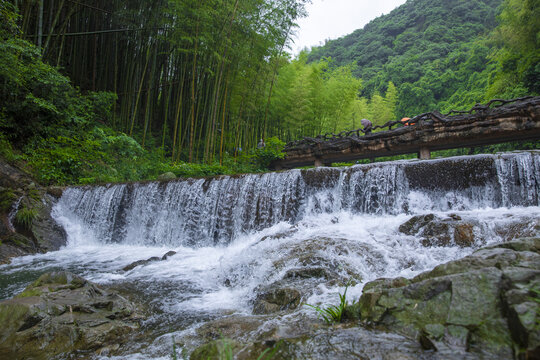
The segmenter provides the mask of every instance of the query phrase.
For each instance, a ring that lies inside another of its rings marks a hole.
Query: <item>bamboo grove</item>
[[[40,47],[45,61],[63,70],[82,91],[110,91],[118,95],[113,118],[107,124],[140,140],[142,146],[163,146],[173,161],[206,162],[221,161],[225,152],[233,153],[242,148],[253,147],[261,137],[272,136],[278,129],[268,121],[268,109],[278,69],[298,18],[304,15],[305,0],[134,0],[124,1],[98,0],[89,2],[84,0],[24,0],[14,2],[21,16],[21,27],[24,37]]]

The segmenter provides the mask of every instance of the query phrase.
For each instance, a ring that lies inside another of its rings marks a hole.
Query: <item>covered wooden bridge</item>
[[[286,157],[273,163],[275,169],[291,168],[305,166],[322,166],[337,162],[347,162],[361,159],[417,153],[420,159],[429,159],[432,151],[494,144],[515,141],[540,139],[540,97],[526,97],[512,100],[493,100],[485,105],[478,104],[469,111],[454,111],[444,115],[437,112],[432,112],[419,115],[407,121],[406,126],[396,120],[381,126],[375,126],[372,130],[383,129],[385,130],[364,135],[361,129],[335,134],[327,134],[290,143],[285,147]]]

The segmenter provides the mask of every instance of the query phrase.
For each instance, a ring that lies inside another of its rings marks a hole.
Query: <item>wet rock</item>
[[[456,189],[465,189],[477,186],[484,186],[497,179],[497,171],[494,163],[494,159],[489,157],[482,157],[472,158],[473,157],[457,161],[450,159],[444,159],[434,162],[423,162],[414,163],[404,168],[411,189],[416,190],[423,190],[452,191]]]
[[[263,343],[267,347],[278,348],[273,359],[310,359],[317,360],[338,359],[342,360],[365,359],[404,360],[420,360],[437,359],[436,354],[424,351],[419,344],[415,341],[399,335],[360,328],[347,328],[336,327],[332,328],[315,330],[308,336],[282,338],[270,344]],[[245,359],[257,359],[256,353],[260,354],[264,348],[257,344],[253,344],[250,358],[246,355]],[[249,347],[239,354],[239,358],[251,350]],[[449,357],[445,359],[458,359]]]
[[[537,321],[539,296],[534,289],[540,288],[540,238],[529,238],[514,242],[486,247],[465,258],[440,265],[429,272],[423,273],[408,281],[381,279],[367,284],[359,301],[351,309],[363,321],[419,340],[426,349],[437,349],[441,353],[453,353],[492,359],[509,359],[524,353],[535,359],[540,348],[540,334]]]
[[[121,269],[124,271],[128,271],[132,270],[136,267],[148,264],[149,263],[162,260],[160,257],[151,257],[151,258],[144,260],[139,260],[132,263]]]
[[[63,227],[58,224],[55,219],[52,218],[51,213],[54,203],[54,199],[50,196],[44,193],[41,200],[41,203],[33,205],[37,210],[37,216],[33,221],[30,229],[33,238],[39,248],[39,252],[55,251],[66,245],[67,241],[67,235]]]
[[[63,353],[68,353],[79,350],[100,352],[100,350],[108,347],[109,351],[125,341],[124,337],[138,328],[140,316],[137,310],[137,306],[114,292],[105,290],[79,276],[66,272],[54,272],[43,275],[15,298],[0,302],[0,340],[0,353],[10,359],[45,359],[54,358]]]
[[[51,216],[51,212],[55,199],[33,181],[30,175],[15,167],[0,160],[0,185],[2,189],[0,196],[0,221],[3,225],[0,231],[0,263],[8,263],[12,257],[50,251],[57,250],[66,244],[67,237],[63,229]],[[15,224],[15,230],[7,225],[8,213],[19,198],[19,211],[23,207],[32,211],[34,215],[28,224]]]
[[[61,198],[65,189],[64,187],[58,186],[49,186],[46,190],[48,194],[58,199]]]
[[[245,336],[253,332],[263,325],[266,318],[259,316],[241,316],[236,315],[208,322],[197,329],[197,335],[206,341],[210,341],[222,338],[230,338],[238,340],[245,338]]]
[[[1,245],[0,243],[0,264],[6,264],[10,263],[10,259],[16,257],[21,256],[28,255],[28,252],[24,250],[20,247],[16,246],[5,240],[4,239]]]
[[[176,252],[174,251],[169,251],[161,257],[152,257],[148,259],[144,260],[139,260],[132,263],[121,269],[124,271],[129,271],[139,266],[147,265],[147,264],[158,261],[163,261],[176,254]]]
[[[452,214],[448,218],[444,219],[433,214],[422,215],[414,216],[399,227],[399,231],[405,234],[410,235],[418,236],[422,238],[422,244],[425,246],[451,246],[456,245],[462,247],[468,247],[473,246],[476,240],[474,232],[474,223],[462,220],[459,216]]]
[[[325,279],[325,283],[330,284],[344,283],[351,279],[355,283],[360,282],[361,278],[356,269],[340,259],[339,256],[347,256],[351,254],[357,254],[362,255],[366,253],[366,249],[356,242],[345,239],[320,237],[315,238],[303,241],[301,244],[289,244],[287,248],[283,248],[282,257],[273,264],[277,271],[289,268],[284,276],[284,279],[309,279],[314,278]]]
[[[534,237],[540,235],[540,219],[536,218],[515,218],[511,217],[505,221],[501,223],[496,223],[494,231],[504,242],[511,241],[517,238],[526,237]]]
[[[15,189],[26,186],[32,182],[31,177],[22,170],[4,161],[0,160],[0,186],[7,188]]]
[[[305,268],[300,268],[292,269],[287,271],[284,277],[285,279],[289,278],[294,279],[299,278],[303,279],[316,278],[322,278],[326,279],[330,278],[330,275],[326,269],[322,267],[307,267]]]
[[[288,287],[280,287],[275,285],[267,289],[261,293],[256,297],[253,309],[253,314],[269,314],[287,310],[293,310],[297,308],[300,303],[301,295],[297,289]]]
[[[161,260],[166,260],[170,257],[176,254],[176,252],[174,251],[170,251],[168,252],[162,256]]]
[[[215,340],[201,346],[194,351],[190,359],[213,359],[228,358],[224,355],[228,352],[237,360],[251,360],[260,359],[262,354],[267,354],[262,358],[279,360],[300,359],[326,360],[331,359],[371,359],[398,360],[465,359],[461,357],[439,357],[433,352],[425,352],[420,345],[415,341],[399,335],[358,328],[328,327],[315,327],[300,318],[295,330],[287,326],[276,330],[270,338],[267,333],[252,341],[237,341],[226,339]],[[199,355],[204,350],[203,355]]]

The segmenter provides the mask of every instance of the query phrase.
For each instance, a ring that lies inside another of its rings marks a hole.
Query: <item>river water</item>
[[[14,259],[11,265],[0,266],[0,299],[11,297],[42,273],[58,269],[69,270],[97,283],[129,293],[148,306],[152,314],[142,327],[148,334],[146,343],[137,342],[125,347],[123,359],[170,358],[171,335],[183,340],[187,349],[198,344],[193,339],[196,329],[207,321],[230,316],[251,315],[254,301],[260,290],[282,280],[292,269],[322,267],[335,275],[330,279],[314,280],[300,288],[305,304],[329,304],[338,302],[337,294],[348,280],[355,280],[348,291],[348,300],[359,298],[364,283],[382,277],[411,277],[442,263],[464,257],[483,245],[510,240],[513,236],[537,234],[540,215],[540,152],[522,152],[424,161],[404,161],[355,166],[350,168],[324,168],[220,178],[68,188],[53,209],[54,216],[67,232],[69,244],[60,251]],[[433,214],[444,220],[458,219],[472,224],[474,236],[471,246],[460,247],[451,242],[442,246],[426,246],[424,234],[407,235],[399,231],[399,227],[415,215]],[[135,261],[162,255],[172,250],[177,254],[124,272],[122,268]],[[291,316],[317,317],[308,307],[299,307]],[[284,316],[270,320],[278,327],[292,320]]]

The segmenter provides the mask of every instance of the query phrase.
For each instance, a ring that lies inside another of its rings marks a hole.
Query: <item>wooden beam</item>
[[[317,138],[308,138],[302,142],[286,147],[285,151],[287,155],[284,159],[276,161],[273,165],[282,168],[291,168],[303,166],[320,166],[334,162],[344,162],[362,159],[371,159],[384,156],[392,156],[417,153],[421,159],[430,159],[430,152],[441,150],[479,146],[513,141],[534,140],[540,140],[540,97],[534,97],[493,109],[484,109],[473,114],[462,114],[442,119],[445,121],[429,120],[419,121],[414,125],[402,127],[392,130],[383,131],[364,136],[351,136],[339,137],[328,140]]]

